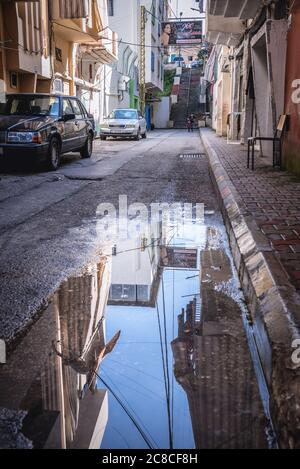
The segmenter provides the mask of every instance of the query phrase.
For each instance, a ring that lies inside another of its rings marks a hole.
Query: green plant
[[[159,92],[155,95],[158,97],[169,97],[171,94],[175,76],[176,76],[176,70],[165,70],[164,75],[164,90],[163,92]]]

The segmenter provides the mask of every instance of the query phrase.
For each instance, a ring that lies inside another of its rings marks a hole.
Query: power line
[[[152,444],[143,430],[135,419],[131,414],[118,396],[113,390],[100,376],[95,370],[94,373],[97,377],[110,392],[114,397],[132,422],[149,448],[150,449],[154,449],[152,445]]]
[[[162,282],[164,309],[164,325],[165,347],[165,352],[163,345],[163,334],[158,303],[156,298],[156,306],[157,316],[159,331],[160,339],[161,353],[163,368],[164,379],[166,398],[168,421],[169,441],[170,449],[173,449],[173,441],[171,424],[170,395],[170,390],[169,367],[168,361],[167,338],[166,318],[165,309],[164,289],[163,278],[163,273],[162,275]],[[148,250],[149,260],[152,267],[149,251]]]
[[[165,347],[166,363],[167,384],[168,392],[168,420],[169,426],[168,424],[169,431],[170,449],[173,449],[173,445],[172,424],[171,418],[170,397],[170,381],[169,360],[168,348],[167,333],[166,308],[165,307],[165,298],[164,279],[162,274],[162,286],[163,306],[164,328]]]
[[[104,37],[100,37],[96,35],[84,32],[85,31],[80,31],[75,28],[69,27],[71,26],[62,25],[53,21],[54,24],[56,24],[61,27],[78,32],[91,38],[91,37],[98,40],[96,41],[103,39],[107,41],[106,44],[110,44],[114,43],[123,44],[129,45],[137,47],[141,47],[143,45],[141,44],[124,41],[121,39],[108,39]],[[162,46],[161,45],[157,46],[153,45],[149,45],[145,44],[145,47],[148,48],[157,49],[161,50]]]

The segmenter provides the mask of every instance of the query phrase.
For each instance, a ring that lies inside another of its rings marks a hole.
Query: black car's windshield
[[[18,95],[7,96],[5,103],[0,104],[0,115],[4,115],[37,116],[41,115],[59,117],[59,99],[55,97],[43,96],[34,96],[28,95],[24,96]]]
[[[113,112],[112,113],[110,116],[111,119],[137,119],[137,111],[131,110],[117,110]]]

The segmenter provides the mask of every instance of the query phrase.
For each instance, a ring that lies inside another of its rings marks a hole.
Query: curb
[[[253,319],[255,339],[270,392],[270,409],[276,430],[279,444],[281,448],[300,449],[300,364],[293,363],[292,356],[295,351],[293,347],[293,341],[300,338],[300,297],[296,290],[290,283],[287,275],[279,260],[270,246],[268,240],[260,231],[255,221],[244,205],[221,162],[216,152],[205,135],[210,130],[202,131],[200,135],[209,160],[212,180],[215,187],[226,227],[234,260],[239,276],[247,303]]]

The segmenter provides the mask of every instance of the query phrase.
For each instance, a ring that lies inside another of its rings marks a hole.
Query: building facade
[[[117,61],[118,45],[117,35],[110,29],[108,23],[107,0],[46,0],[11,2],[0,0],[0,92],[49,92],[79,96],[87,108],[95,117],[96,124],[100,123],[103,113],[104,92],[101,83],[104,65]],[[11,18],[8,24],[4,22],[5,17]]]
[[[207,87],[211,88],[213,125],[219,134],[240,142],[246,144],[249,137],[256,136],[273,137],[281,115],[287,114],[289,123],[284,136],[284,167],[300,174],[300,160],[299,156],[300,140],[299,127],[300,79],[300,63],[298,49],[300,18],[300,1],[283,0],[263,2],[250,0],[238,5],[235,1],[222,2],[217,0],[207,2],[207,40],[214,45],[214,62],[206,71]],[[220,94],[218,89],[220,81],[224,81],[225,72],[227,76],[226,81],[230,83],[230,91],[225,91],[229,101],[228,112],[224,108],[224,95]],[[264,156],[271,156],[273,143],[263,142],[259,149]],[[220,70],[217,64],[218,56],[215,49],[221,47],[225,66]],[[219,116],[219,123],[217,126],[215,116]]]
[[[48,19],[49,15],[48,0],[41,0],[36,2],[14,2],[0,1],[0,92],[49,92],[51,87],[51,50],[49,34],[49,24]],[[5,18],[9,18],[9,21],[5,22]]]
[[[299,53],[300,25],[300,0],[296,0],[295,2],[291,3],[289,12],[290,14],[288,22],[287,49],[286,81],[285,94],[285,112],[290,116],[289,121],[289,130],[286,134],[284,145],[284,151],[285,165],[287,169],[300,174],[300,127],[299,123],[300,113],[300,64]]]
[[[105,103],[107,116],[113,109],[120,108],[139,108],[139,90],[138,86],[139,80],[139,44],[140,4],[140,0],[129,0],[125,2],[121,0],[110,0],[108,3],[108,21],[110,28],[117,32],[120,41],[118,45],[118,61],[111,65],[106,66],[105,75],[105,92],[106,98]]]

